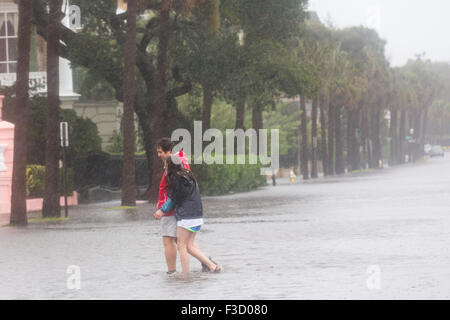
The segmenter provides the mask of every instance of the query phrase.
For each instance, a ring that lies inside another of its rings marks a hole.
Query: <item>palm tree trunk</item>
[[[202,85],[203,89],[203,132],[211,128],[211,116],[213,100],[213,95],[211,86],[207,85]]]
[[[242,97],[239,101],[236,107],[236,118],[235,129],[246,129],[244,128],[245,116],[245,112],[246,98],[244,97]]]
[[[123,122],[124,126],[123,133],[124,138],[123,155],[122,180],[122,206],[136,206],[135,166],[135,156],[134,152],[135,139],[134,116],[135,90],[135,77],[136,55],[136,29],[137,7],[137,0],[128,0],[127,13],[126,39],[124,57],[124,78],[123,83],[124,105]]]
[[[364,147],[363,149],[364,151],[364,159],[365,163],[364,164],[365,168],[369,167],[369,164],[371,160],[371,150],[369,140],[369,126],[368,111],[365,107],[362,111],[362,139]]]
[[[318,96],[317,94],[313,100],[312,107],[312,113],[311,117],[312,121],[311,130],[312,132],[311,137],[312,135],[311,144],[312,148],[311,149],[311,178],[313,179],[317,179],[318,177],[317,151],[318,141],[317,128],[317,124],[318,108],[320,104],[319,94]]]
[[[59,152],[58,139],[60,101],[59,100],[59,53],[60,31],[60,19],[59,15],[61,11],[62,0],[50,1],[49,23],[47,31],[47,77],[48,81],[47,90],[47,123],[45,169],[45,187],[42,212],[42,217],[60,217],[61,213],[60,208],[58,181]]]
[[[327,163],[328,156],[327,149],[327,143],[326,138],[327,140],[326,133],[326,125],[325,112],[324,108],[327,106],[324,104],[320,106],[320,114],[321,134],[321,152],[322,164],[324,176],[328,176]]]
[[[376,106],[372,118],[372,132],[373,152],[373,156],[372,167],[375,168],[379,168],[379,161],[382,160],[381,144],[380,137],[380,128],[381,114],[381,110],[382,110],[380,106]]]
[[[335,166],[336,170],[336,174],[340,175],[345,173],[345,163],[343,153],[343,139],[341,131],[341,113],[342,107],[336,107],[335,112],[335,128],[336,158],[336,164]]]
[[[419,147],[421,136],[421,126],[422,110],[417,110],[414,115],[414,120],[413,118],[414,124],[414,136],[415,142],[413,145],[413,160],[414,162],[420,158],[421,154],[421,150],[420,152]]]
[[[12,187],[10,225],[27,225],[26,190],[26,180],[27,148],[28,117],[29,87],[29,71],[31,32],[32,5],[31,1],[20,0],[18,5],[19,9],[18,51],[17,77],[16,86],[15,124],[14,135],[14,146],[13,174]]]
[[[426,107],[424,111],[422,127],[422,132],[421,141],[420,145],[422,156],[424,155],[424,146],[426,142],[426,138],[428,127],[428,121],[429,107]]]
[[[390,110],[391,114],[390,127],[390,135],[391,139],[390,144],[390,161],[389,165],[391,166],[395,165],[397,161],[396,156],[396,151],[398,147],[397,123],[398,119],[398,113],[397,106],[393,105],[392,105]]]
[[[308,141],[307,126],[306,103],[306,97],[303,95],[300,96],[301,118],[301,154],[301,172],[304,180],[309,180],[308,154]]]
[[[354,151],[354,125],[355,127],[354,119],[355,113],[353,109],[347,108],[347,132],[346,136],[347,140],[346,145],[347,154],[346,161],[347,167],[349,168],[349,172],[355,170],[353,167],[352,163]]]
[[[168,55],[169,33],[169,24],[170,12],[172,5],[172,0],[163,0],[161,8],[159,26],[160,26],[156,76],[156,90],[155,95],[156,97],[153,112],[153,137],[152,150],[157,140],[163,137],[164,129],[164,112],[167,106],[166,98],[167,84],[167,65]],[[156,149],[153,153],[151,186],[150,193],[150,200],[157,200],[159,189],[158,181],[159,182],[162,174],[163,168],[161,161],[157,158]]]
[[[406,111],[401,109],[400,122],[398,136],[398,140],[397,159],[397,163],[402,164],[404,164],[405,160],[405,139],[406,133],[405,135],[406,115]]]
[[[361,108],[358,108],[355,113],[354,116],[353,135],[353,140],[352,145],[353,143],[353,149],[352,164],[353,170],[359,170],[361,167],[361,156],[360,152],[361,146],[361,129],[360,131],[361,125]]]
[[[334,167],[334,138],[335,130],[334,126],[335,122],[334,109],[333,105],[330,102],[329,106],[328,117],[328,151],[327,170],[329,175],[334,175],[335,172]]]
[[[263,119],[261,107],[257,106],[252,109],[252,123],[253,129],[255,129],[258,134],[259,132],[260,131],[258,130],[263,129]]]
[[[256,106],[252,108],[252,126],[255,131],[256,129],[257,134],[259,134],[259,130],[263,129],[263,122],[262,111],[260,106],[256,105]],[[256,150],[259,154],[260,150],[259,142],[256,146]]]

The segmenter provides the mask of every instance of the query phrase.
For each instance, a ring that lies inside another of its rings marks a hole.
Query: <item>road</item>
[[[70,209],[70,220],[54,222],[35,222],[24,228],[0,227],[0,299],[450,299],[450,153],[443,159],[434,159],[398,167],[307,182],[298,181],[293,185],[282,179],[276,187],[268,186],[253,192],[217,197],[204,197],[205,224],[196,239],[200,247],[224,267],[225,271],[220,274],[201,273],[200,263],[191,258],[192,274],[187,277],[179,275],[167,276],[159,225],[152,217],[153,205],[140,203],[138,210],[117,209],[118,203],[104,203]]]

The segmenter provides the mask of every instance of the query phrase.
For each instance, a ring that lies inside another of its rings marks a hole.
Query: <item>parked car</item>
[[[444,157],[444,152],[443,148],[440,145],[436,145],[432,147],[430,153],[430,157]]]

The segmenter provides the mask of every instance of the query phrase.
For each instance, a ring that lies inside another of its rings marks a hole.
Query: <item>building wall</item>
[[[91,119],[97,126],[99,134],[102,139],[102,150],[110,143],[110,139],[113,135],[115,131],[120,132],[120,124],[123,113],[123,104],[117,101],[103,101],[101,102],[77,102],[72,106],[78,116]]]

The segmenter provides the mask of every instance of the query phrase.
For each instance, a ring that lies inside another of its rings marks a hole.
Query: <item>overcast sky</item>
[[[323,0],[309,0],[311,10],[316,11],[323,23],[330,21],[338,28],[362,25],[375,28],[383,39],[387,40],[386,53],[393,66],[397,66],[405,64],[409,58],[414,58],[416,54],[426,52],[426,57],[434,61],[445,61],[450,62],[450,0]]]

